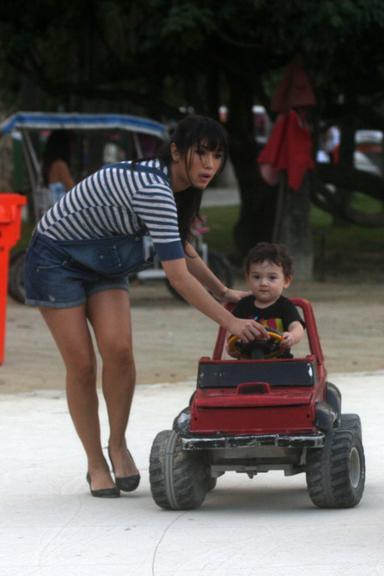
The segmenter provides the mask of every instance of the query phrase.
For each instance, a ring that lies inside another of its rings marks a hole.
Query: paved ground
[[[144,385],[137,388],[131,422],[130,445],[142,473],[142,482],[137,492],[113,501],[95,499],[88,495],[83,456],[71,425],[62,391],[43,391],[0,396],[3,473],[0,478],[0,572],[1,576],[158,576],[235,576],[324,576],[382,576],[384,572],[384,504],[383,479],[384,443],[381,423],[384,417],[384,371],[375,374],[337,375],[332,379],[343,390],[344,412],[358,412],[362,417],[367,465],[367,480],[365,494],[359,506],[349,510],[319,510],[312,505],[307,494],[304,475],[285,478],[280,472],[261,475],[252,480],[232,472],[219,479],[217,488],[209,494],[201,509],[187,512],[168,512],[160,510],[151,499],[148,478],[148,457],[152,441],[157,432],[170,427],[174,416],[186,403],[193,388],[193,382],[164,385]],[[106,431],[106,413],[102,406],[102,429]]]
[[[235,186],[230,187],[213,187],[209,188],[204,192],[202,200],[202,206],[205,207],[217,206],[218,205],[235,206],[239,204],[240,200],[239,189]]]

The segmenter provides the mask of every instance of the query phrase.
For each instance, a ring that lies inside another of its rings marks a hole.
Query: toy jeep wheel
[[[151,451],[149,473],[152,496],[157,505],[165,509],[181,510],[198,508],[202,504],[209,487],[208,482],[209,478],[208,471],[201,453],[183,451],[179,435],[175,431],[167,430],[159,433],[154,440]]]
[[[324,448],[308,450],[306,470],[306,477],[310,498],[315,505],[322,508],[345,508],[352,507],[358,504],[362,496],[365,480],[365,460],[361,437],[361,429],[360,418],[356,414],[342,415],[340,426],[331,430],[327,435]]]
[[[214,490],[217,484],[217,478],[215,477],[208,477],[207,486],[207,490],[208,492]]]
[[[361,440],[362,438],[362,432],[361,421],[359,416],[355,414],[343,414],[341,415],[340,426],[342,428],[352,430],[358,435]]]
[[[9,272],[8,291],[9,295],[16,301],[24,304],[25,300],[25,296],[24,275],[25,268],[26,250],[19,250],[12,255],[10,262]]]

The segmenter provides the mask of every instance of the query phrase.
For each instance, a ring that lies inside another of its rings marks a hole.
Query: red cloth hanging
[[[277,113],[288,113],[291,109],[314,107],[316,103],[315,97],[308,77],[305,71],[303,59],[301,56],[296,56],[286,68],[282,79],[277,87],[272,99],[271,106],[271,110]]]
[[[273,185],[277,183],[279,172],[284,171],[287,173],[287,180],[289,188],[295,191],[299,190],[306,172],[314,167],[314,163],[312,157],[312,142],[310,133],[304,122],[298,115],[296,111],[292,110],[289,113],[279,116],[275,124],[268,141],[258,157],[261,174],[268,184]]]

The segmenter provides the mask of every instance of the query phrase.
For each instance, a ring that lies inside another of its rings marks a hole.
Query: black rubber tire
[[[150,456],[149,477],[152,496],[156,504],[163,509],[185,510],[198,508],[204,500],[208,489],[208,471],[201,453],[186,451],[182,450],[179,434],[171,430],[166,430],[157,434],[153,442]]]
[[[355,434],[359,436],[360,440],[362,440],[362,429],[360,417],[356,414],[341,414],[340,427],[341,428],[349,430],[353,430]]]
[[[231,288],[233,287],[233,276],[230,264],[224,255],[213,251],[208,251],[208,266],[212,271],[223,283],[226,287]],[[168,288],[172,295],[179,300],[185,302],[184,298],[176,291],[166,277],[165,281]]]
[[[233,278],[232,269],[230,264],[226,257],[222,254],[214,251],[208,251],[208,266],[212,271],[223,283],[227,288],[232,288],[234,283]]]
[[[215,477],[209,477],[207,484],[207,491],[211,491],[216,487],[217,483],[217,478]]]
[[[339,425],[341,416],[342,406],[342,399],[340,390],[334,384],[330,382],[326,382],[326,401],[332,408],[337,416],[337,425]]]
[[[331,430],[327,435],[324,448],[308,450],[306,465],[306,478],[310,498],[315,505],[321,508],[347,508],[355,506],[360,502],[364,490],[365,480],[365,459],[361,436],[361,424],[358,415],[348,414],[350,415],[342,415],[340,426]]]
[[[25,291],[24,278],[25,266],[26,250],[19,250],[12,255],[10,262],[9,270],[8,289],[8,294],[15,300],[20,303],[25,303]]]

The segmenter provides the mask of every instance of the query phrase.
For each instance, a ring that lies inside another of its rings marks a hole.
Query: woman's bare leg
[[[53,336],[65,363],[67,374],[66,379],[67,399],[70,413],[76,430],[84,447],[88,461],[88,471],[91,477],[93,490],[114,487],[113,482],[103,455],[100,437],[100,427],[98,413],[98,401],[96,387],[96,358],[86,317],[85,306],[61,309],[51,308],[40,308],[41,312]]]
[[[96,293],[89,298],[87,312],[93,327],[99,349],[103,362],[102,376],[103,390],[107,406],[110,427],[109,450],[113,463],[116,476],[120,478],[139,473],[127,448],[125,436],[135,384],[135,368],[132,345],[132,334],[130,305],[128,293],[123,290],[109,290]]]

